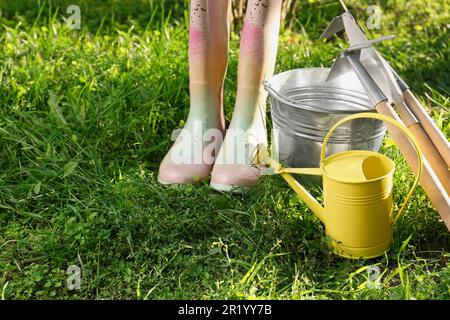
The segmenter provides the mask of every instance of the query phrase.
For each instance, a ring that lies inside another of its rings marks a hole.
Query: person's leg
[[[190,108],[189,115],[182,133],[167,154],[161,164],[158,178],[161,183],[168,184],[181,184],[192,183],[199,179],[208,177],[222,142],[222,136],[203,141],[206,130],[213,129],[223,134],[225,128],[223,112],[223,81],[226,73],[230,23],[231,0],[192,0],[190,6],[189,57],[190,101]]]
[[[267,95],[261,83],[264,79],[269,78],[273,75],[276,60],[282,4],[282,0],[249,0],[242,35],[239,59],[237,100],[231,123],[225,139],[213,169],[211,184],[213,188],[221,190],[230,190],[238,186],[250,186],[256,183],[260,176],[260,172],[249,164],[258,144],[267,145],[267,135],[265,125],[265,110]]]

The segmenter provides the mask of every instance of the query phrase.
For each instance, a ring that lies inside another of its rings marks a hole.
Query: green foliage
[[[266,177],[253,189],[242,195],[225,194],[212,191],[207,185],[166,188],[156,182],[158,165],[171,143],[171,131],[182,126],[188,112],[187,3],[182,1],[11,1],[1,0],[0,4],[2,28],[0,32],[0,251],[0,288],[4,299],[50,298],[67,299],[117,298],[128,299],[212,298],[335,299],[450,299],[450,235],[420,188],[414,196],[398,226],[391,251],[381,258],[367,261],[349,261],[335,257],[327,251],[323,227],[279,177]],[[373,38],[382,34],[398,33],[396,41],[378,45],[381,51],[407,81],[447,136],[449,136],[448,2],[414,0],[381,3],[384,12],[381,30],[369,31]],[[338,39],[332,43],[320,43],[317,39],[329,19],[342,11],[336,1],[302,1],[291,28],[286,27],[281,34],[277,71],[310,66],[329,66],[336,55],[346,44]],[[398,168],[395,174],[395,202],[400,204],[412,181],[411,172],[390,140],[386,139],[383,152],[396,161]],[[239,32],[234,32],[231,43],[230,64],[226,82],[226,118],[230,120],[235,96]],[[62,20],[68,2],[80,4],[83,14],[82,30],[69,30]],[[81,291],[66,289],[67,268],[76,264],[82,271]],[[361,22],[367,19],[366,1],[347,1]],[[376,287],[367,286],[370,266],[378,266],[381,273]]]

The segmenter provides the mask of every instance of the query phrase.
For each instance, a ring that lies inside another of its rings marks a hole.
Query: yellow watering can
[[[363,258],[373,258],[381,255],[388,250],[393,240],[393,229],[394,225],[403,212],[418,183],[422,170],[422,157],[420,149],[417,143],[406,127],[393,119],[379,114],[371,113],[361,113],[346,117],[337,123],[329,132],[324,140],[321,153],[321,168],[307,168],[303,169],[285,168],[270,158],[269,163],[276,173],[280,174],[324,224],[326,233],[331,239],[331,247],[334,253],[341,256],[354,259]],[[397,214],[392,214],[392,181],[395,165],[393,161],[384,155],[371,151],[349,151],[337,153],[325,159],[326,146],[329,139],[337,127],[348,121],[362,118],[369,118],[381,120],[392,124],[399,128],[409,139],[415,147],[419,161],[418,171],[412,187]],[[299,182],[292,177],[290,173],[323,176],[324,207],[322,207],[317,200],[313,198]]]

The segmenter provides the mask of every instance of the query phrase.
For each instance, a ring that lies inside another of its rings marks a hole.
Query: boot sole
[[[176,187],[178,186],[195,185],[199,185],[207,181],[208,177],[194,181],[186,183],[183,183],[169,182],[162,179],[161,179],[159,175],[157,179],[158,183],[159,183],[165,186],[172,186]]]
[[[239,194],[240,194],[250,189],[250,187],[246,187],[240,186],[230,185],[220,184],[210,183],[210,187],[215,190],[217,191],[228,192]]]

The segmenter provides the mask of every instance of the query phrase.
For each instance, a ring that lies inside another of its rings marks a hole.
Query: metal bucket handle
[[[326,146],[329,139],[335,130],[341,125],[346,122],[356,119],[366,119],[368,118],[380,120],[387,122],[395,126],[403,132],[413,145],[415,149],[418,159],[418,163],[419,163],[415,180],[408,194],[405,199],[403,204],[397,214],[392,216],[394,225],[402,214],[415,189],[418,184],[420,177],[422,173],[423,165],[423,160],[421,151],[419,145],[414,137],[407,128],[406,126],[392,118],[380,114],[374,113],[358,113],[344,118],[337,122],[330,130],[326,136],[323,142],[321,153],[321,168],[325,158],[326,150]]]
[[[263,81],[262,84],[267,92],[278,99],[279,100],[284,102],[285,103],[295,106],[301,106],[311,108],[311,107],[304,103],[302,103],[298,101],[293,100],[274,89],[271,84],[267,81]],[[328,112],[330,111],[319,107],[316,107],[316,109],[322,112]]]

